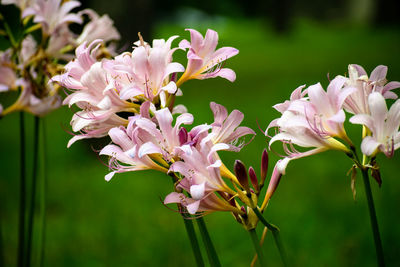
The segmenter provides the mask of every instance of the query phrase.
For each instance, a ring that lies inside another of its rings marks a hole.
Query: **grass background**
[[[48,152],[47,173],[48,177],[45,266],[193,266],[193,258],[181,217],[162,205],[161,201],[171,190],[170,178],[153,171],[118,174],[108,184],[103,178],[107,171],[90,147],[101,148],[100,144],[80,141],[67,150],[66,145],[70,136],[66,131],[72,112],[65,106],[45,117]],[[389,67],[388,80],[400,80],[400,35],[397,29],[376,29],[339,23],[317,23],[307,20],[298,20],[289,35],[276,35],[262,20],[223,19],[183,26],[179,24],[157,25],[153,38],[166,38],[175,34],[188,38],[185,27],[195,27],[204,34],[207,28],[218,30],[220,37],[220,46],[227,45],[239,48],[240,54],[229,60],[227,66],[236,71],[237,79],[235,83],[220,79],[188,82],[181,87],[185,94],[176,101],[184,104],[195,117],[194,125],[212,121],[212,113],[209,108],[210,100],[224,105],[230,110],[239,109],[246,115],[243,124],[257,130],[257,137],[239,153],[221,153],[226,166],[232,166],[235,159],[241,159],[247,166],[252,165],[258,172],[261,153],[269,141],[258,128],[264,129],[279,114],[271,106],[284,101],[298,85],[321,82],[325,88],[328,83],[327,74],[331,77],[346,74],[348,63],[362,64],[369,74],[380,63]],[[325,153],[291,162],[265,214],[268,219],[280,227],[282,238],[293,266],[375,266],[375,252],[361,176],[357,179],[357,199],[353,201],[349,178],[346,174],[352,164],[342,153],[330,151]],[[19,191],[19,139],[18,114],[13,114],[0,120],[0,210],[5,262],[7,266],[15,266],[17,241]],[[399,212],[400,195],[399,158],[398,152],[392,159],[377,157],[382,169],[383,183],[381,189],[372,181],[373,191],[386,259],[388,266],[399,266],[400,241]],[[250,238],[229,213],[216,213],[204,217],[223,266],[248,266],[254,254]],[[270,234],[263,246],[269,266],[280,266],[280,260]],[[27,146],[32,149],[33,117],[27,114]],[[351,137],[359,145],[360,128],[347,125]],[[175,56],[176,60],[185,59],[184,53],[178,51]],[[270,173],[277,157],[271,153]],[[27,161],[31,165],[32,157],[28,156]]]

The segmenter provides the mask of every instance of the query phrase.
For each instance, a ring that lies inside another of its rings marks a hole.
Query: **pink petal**
[[[199,200],[197,201],[196,201],[186,206],[187,209],[189,213],[193,215],[196,214],[196,213],[199,209],[200,204],[200,200]]]
[[[367,114],[357,114],[350,118],[349,121],[354,124],[359,124],[367,126],[371,131],[374,131],[374,122],[371,116]]]
[[[238,54],[239,52],[239,50],[235,48],[231,47],[223,47],[221,48],[220,48],[216,51],[213,54],[210,60],[216,63],[220,63],[225,60]]]
[[[372,155],[378,147],[380,144],[370,136],[368,136],[364,138],[361,145],[361,149],[363,153],[364,154],[368,156]]]
[[[318,111],[318,113],[327,114],[329,113],[329,104],[330,102],[328,97],[326,93],[323,89],[320,83],[318,83],[309,87],[308,88],[308,94],[310,98],[310,102],[315,105]]]
[[[184,66],[182,64],[174,62],[168,64],[165,70],[165,73],[164,77],[165,77],[173,73],[182,72],[186,71],[185,70]]]
[[[140,157],[141,159],[144,155],[155,154],[162,154],[163,151],[157,146],[151,142],[148,142],[142,145],[141,146],[138,152],[139,159]]]
[[[358,73],[358,77],[359,76],[367,75],[367,74],[363,67],[359,65],[355,64],[350,64],[351,66],[355,68]]]
[[[139,95],[143,95],[144,93],[142,89],[135,87],[130,87],[122,89],[119,95],[121,100],[127,100],[135,97]]]
[[[192,185],[190,188],[190,193],[193,199],[198,200],[202,199],[204,197],[205,191],[205,182],[202,183],[198,185]]]
[[[190,43],[186,40],[182,40],[179,44],[179,48],[184,49],[190,48],[191,47]]]
[[[193,29],[185,29],[190,32],[191,38],[190,45],[196,52],[199,49],[203,41],[203,36],[197,31]]]
[[[210,102],[210,107],[214,115],[214,123],[220,126],[221,126],[225,119],[227,118],[228,114],[227,109],[223,106],[214,102]]]
[[[379,65],[373,70],[370,76],[370,80],[373,81],[379,81],[386,78],[387,72],[387,66],[381,65]]]
[[[117,171],[113,171],[113,172],[108,173],[110,174],[105,175],[105,179],[107,182],[110,181],[116,172]]]
[[[386,118],[388,110],[387,109],[386,102],[384,98],[381,94],[377,92],[374,92],[369,95],[368,100],[369,105],[372,118],[374,119],[376,126],[376,123],[383,123]]]
[[[217,71],[215,77],[218,76],[226,79],[231,82],[234,82],[236,79],[236,74],[232,69],[226,68],[222,68]]]
[[[114,143],[120,146],[124,151],[128,150],[134,145],[132,141],[127,135],[125,131],[120,128],[116,127],[109,130],[108,134],[113,142]]]
[[[205,36],[203,46],[200,53],[200,51],[196,51],[201,54],[199,55],[203,57],[209,55],[214,52],[218,43],[218,34],[216,31],[209,29],[208,29]]]
[[[184,194],[175,192],[172,192],[166,196],[164,200],[164,204],[176,203],[180,203],[182,199],[186,199],[187,198]]]

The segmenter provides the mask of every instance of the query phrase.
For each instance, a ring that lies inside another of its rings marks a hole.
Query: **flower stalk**
[[[196,219],[202,238],[205,245],[207,254],[209,261],[211,267],[220,267],[221,265],[219,259],[212,241],[209,234],[204,220],[203,217],[199,217],[201,218]]]
[[[375,246],[377,257],[377,262],[379,267],[385,266],[384,257],[381,239],[380,235],[379,230],[376,213],[374,205],[372,193],[370,184],[369,180],[368,169],[366,168],[362,168],[361,170],[363,178],[364,186],[365,191],[368,205],[370,218],[373,234]]]
[[[186,215],[182,214],[182,216],[187,234],[189,238],[196,263],[196,266],[200,267],[204,267],[204,262],[202,256],[198,241],[194,228],[192,220]]]
[[[282,241],[280,237],[280,232],[279,228],[274,225],[269,223],[263,216],[260,212],[257,207],[253,209],[254,212],[262,223],[272,232],[274,239],[276,245],[280,254],[282,262],[284,266],[288,266],[288,262],[287,257]]]
[[[188,214],[184,213],[186,212],[184,208],[181,204],[177,204],[178,208],[180,212],[185,226],[186,232],[190,241],[192,249],[192,251],[194,255],[196,263],[196,266],[200,267],[204,267],[204,262],[200,248],[197,236],[195,231],[194,228],[193,222]],[[175,186],[175,182],[179,180],[178,179],[174,173],[170,173],[170,175],[172,179],[172,182]]]
[[[28,224],[27,247],[27,256],[26,258],[27,262],[27,266],[30,266],[31,260],[32,251],[33,235],[34,216],[35,210],[36,194],[38,169],[39,149],[39,145],[40,123],[40,119],[37,115],[34,118],[34,133],[33,142],[34,146],[33,155],[33,167],[32,176],[30,200],[30,204],[28,216]]]
[[[259,242],[255,229],[252,229],[248,231],[251,237],[253,244],[258,256],[258,259],[261,267],[266,266],[265,264],[265,260],[263,254],[262,249]]]
[[[25,125],[24,112],[20,112],[20,120],[19,118],[20,124],[20,196],[19,219],[19,224],[18,243],[17,266],[20,267],[24,267],[25,253],[25,220],[26,198],[26,170],[25,161],[26,157],[25,155],[26,151],[25,140]]]

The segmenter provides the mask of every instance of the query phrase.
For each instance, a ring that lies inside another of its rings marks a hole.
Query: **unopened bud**
[[[261,175],[260,184],[261,186],[264,185],[264,184],[266,177],[268,169],[268,163],[269,159],[268,158],[268,154],[266,149],[265,148],[262,154],[261,163]]]
[[[282,176],[282,174],[279,170],[278,166],[276,165],[273,171],[269,184],[267,189],[266,196],[269,198],[271,198],[274,193],[276,189],[279,184],[280,180]]]
[[[256,174],[253,167],[250,167],[248,171],[251,183],[252,183],[254,190],[255,188],[256,193],[260,192],[259,191],[259,189],[258,180]]]
[[[245,190],[248,193],[250,193],[250,189],[248,179],[246,167],[244,165],[240,160],[236,160],[235,162],[234,169],[236,176],[238,180],[241,185]]]

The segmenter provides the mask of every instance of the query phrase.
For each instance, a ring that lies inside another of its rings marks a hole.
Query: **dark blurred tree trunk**
[[[390,24],[395,25],[400,25],[400,21],[398,17],[398,14],[400,10],[400,1],[398,0],[375,0],[376,13],[375,16],[375,21],[377,25],[386,25]]]
[[[291,15],[292,5],[291,7],[292,1],[290,0],[273,0],[272,3],[271,8],[271,12],[274,30],[278,33],[285,33],[289,31],[290,30],[290,26],[291,20],[290,22]]]

